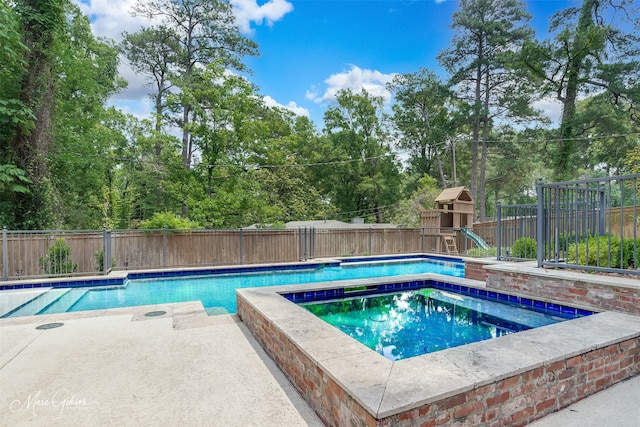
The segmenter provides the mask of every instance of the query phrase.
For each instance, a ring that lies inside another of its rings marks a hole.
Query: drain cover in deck
[[[45,330],[52,329],[60,327],[64,325],[64,323],[58,322],[53,322],[55,323],[50,323],[37,326],[35,329],[40,330]]]
[[[167,311],[153,311],[145,313],[145,316],[150,317],[154,317],[161,316],[167,313],[165,312]]]

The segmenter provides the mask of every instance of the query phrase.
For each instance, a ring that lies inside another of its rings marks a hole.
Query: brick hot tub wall
[[[491,265],[495,263],[495,261],[489,261],[470,258],[465,258],[464,260],[465,278],[481,281],[486,281],[487,276],[487,272],[484,267],[487,265]]]
[[[582,307],[597,311],[617,311],[636,315],[640,315],[640,278],[628,278],[603,276],[591,274],[546,269],[529,266],[522,263],[505,263],[485,266],[487,288],[530,296]]]

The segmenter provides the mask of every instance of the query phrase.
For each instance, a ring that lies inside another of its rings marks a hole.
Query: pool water
[[[535,311],[518,306],[430,288],[420,290],[320,302],[300,305],[324,320],[392,361],[399,360],[493,338],[555,323],[577,317],[544,310]]]
[[[201,301],[204,307],[210,315],[230,313],[236,313],[236,300],[235,289],[242,288],[308,283],[317,282],[428,273],[438,273],[458,277],[464,277],[464,264],[460,262],[445,261],[435,258],[418,258],[412,259],[358,262],[352,261],[335,266],[326,266],[318,265],[313,268],[224,274],[216,274],[205,276],[183,276],[171,278],[162,278],[126,280],[123,286],[103,288],[56,288],[2,317],[15,317],[29,315],[82,311],[156,304],[196,301]]]

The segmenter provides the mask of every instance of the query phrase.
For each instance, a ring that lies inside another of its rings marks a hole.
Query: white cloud
[[[159,23],[141,15],[133,16],[132,11],[134,6],[144,0],[72,0],[90,20],[92,29],[95,36],[111,39],[118,43],[122,40],[122,32],[135,33],[141,29]],[[271,0],[259,6],[256,0],[231,0],[237,25],[242,32],[251,33],[251,23],[259,25],[264,23],[271,25],[293,9],[293,5],[286,0]],[[123,106],[126,112],[134,112],[138,116],[150,111],[148,94],[154,90],[147,86],[148,78],[133,71],[125,58],[121,58],[121,63],[119,67],[119,74],[128,81],[128,86],[124,91],[113,96],[111,102],[118,106]],[[274,105],[289,109],[298,115],[309,115],[309,111],[291,102],[287,105],[280,105],[273,100]],[[141,106],[135,105],[136,100]]]
[[[543,115],[549,117],[554,124],[559,124],[561,119],[562,111],[562,104],[557,100],[553,98],[547,98],[539,100],[533,103],[533,107],[538,110],[541,110]]]
[[[285,15],[293,10],[293,5],[286,0],[271,0],[259,6],[257,0],[231,0],[237,25],[242,33],[252,33],[251,24],[255,23],[259,25],[265,22],[270,26],[275,22],[281,20]]]
[[[137,0],[73,0],[91,20],[93,30],[96,35],[113,39],[118,42],[122,39],[122,32],[136,32],[143,26],[148,26],[154,23],[145,16],[132,16],[133,6],[141,2]],[[293,5],[286,0],[271,0],[259,6],[257,0],[231,0],[234,14],[238,28],[244,33],[252,33],[251,24],[261,25],[263,23],[270,25],[282,19],[285,15],[293,10]]]
[[[268,107],[275,107],[285,109],[292,111],[295,115],[300,116],[304,116],[309,117],[309,112],[306,108],[298,106],[294,101],[292,101],[285,105],[278,103],[276,100],[269,96],[264,96],[263,99],[265,103]]]
[[[131,12],[133,7],[139,0],[74,0],[81,10],[85,14],[90,18],[93,31],[96,36],[109,38],[118,42],[122,40],[122,33],[126,31],[132,33],[137,31],[144,25],[150,25],[149,19],[143,16],[132,16]]]
[[[317,103],[325,101],[335,101],[337,92],[344,89],[350,89],[355,92],[359,92],[363,89],[373,96],[382,97],[385,103],[389,103],[391,99],[391,93],[386,89],[386,84],[391,81],[395,75],[395,73],[385,74],[375,70],[362,69],[354,65],[352,65],[350,70],[335,74],[326,79],[327,88],[322,96],[318,96],[316,89],[312,88],[307,92],[306,97]]]

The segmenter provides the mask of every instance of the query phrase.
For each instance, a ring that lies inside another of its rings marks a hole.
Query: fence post
[[[425,247],[424,242],[425,232],[424,228],[421,228],[421,253],[424,253],[425,251]]]
[[[167,268],[166,267],[166,256],[167,246],[166,231],[166,227],[163,226],[162,230],[163,242],[163,267]]]
[[[315,259],[315,227],[310,227],[310,246],[309,244],[310,259]]]
[[[536,224],[537,260],[537,267],[541,269],[544,256],[544,247],[545,243],[544,238],[544,199],[542,178],[539,178],[536,185],[537,197],[537,220]]]
[[[308,241],[307,234],[307,228],[305,225],[304,230],[304,243],[303,250],[304,260],[305,262],[308,258],[307,245]]]
[[[496,224],[497,225],[496,232],[496,238],[497,242],[496,251],[496,257],[499,261],[501,258],[501,203],[499,202],[497,203]]]
[[[112,263],[111,242],[111,230],[106,230],[106,228],[103,228],[103,275],[107,275],[111,270]]]
[[[370,225],[368,233],[369,235],[369,255],[373,255],[372,246],[372,228]]]
[[[2,232],[2,236],[3,258],[3,280],[7,281],[8,279],[8,248],[7,231],[6,227],[3,227]]]
[[[240,264],[243,264],[243,230],[244,229],[240,228],[239,239],[240,239],[239,243],[240,255]]]
[[[605,192],[605,188],[603,184],[598,188],[599,194],[599,204],[598,227],[598,236],[600,237],[605,235],[606,223],[606,207]],[[623,222],[621,215],[621,226]],[[623,203],[620,204],[623,206]]]

